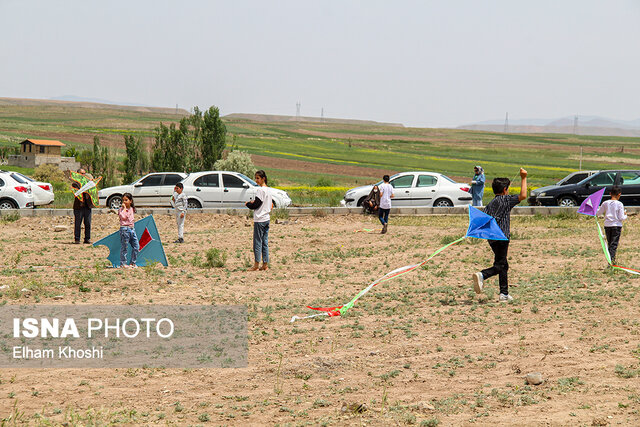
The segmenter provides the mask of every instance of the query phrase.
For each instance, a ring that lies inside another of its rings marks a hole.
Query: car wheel
[[[0,201],[0,209],[18,209],[18,205],[13,201],[8,199],[3,199],[5,200]]]
[[[573,197],[569,196],[561,196],[558,200],[558,206],[563,207],[573,207],[577,206],[576,200]]]
[[[361,207],[366,197],[366,196],[363,197],[358,200],[356,207]]]
[[[453,203],[450,200],[446,199],[442,198],[444,199],[439,199],[434,202],[434,207],[453,207]]]
[[[199,201],[198,201],[194,199],[188,199],[187,209],[201,209],[202,207]]]
[[[107,205],[110,209],[117,210],[122,206],[122,197],[118,195],[114,195],[109,198],[107,202]]]

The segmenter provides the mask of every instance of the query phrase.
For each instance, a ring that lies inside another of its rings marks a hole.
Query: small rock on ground
[[[539,385],[543,383],[543,379],[542,374],[538,372],[533,372],[535,373],[530,373],[526,375],[525,379],[527,384],[535,385]]]

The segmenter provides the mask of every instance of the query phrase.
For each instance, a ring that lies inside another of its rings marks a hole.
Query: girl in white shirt
[[[267,177],[264,170],[258,170],[255,174],[255,180],[259,187],[256,193],[255,199],[246,203],[247,207],[253,210],[254,228],[253,238],[254,266],[248,270],[252,271],[268,269],[269,256],[268,245],[268,236],[270,220],[270,212],[272,208],[272,199],[271,194],[267,185]],[[259,265],[262,260],[262,266]]]

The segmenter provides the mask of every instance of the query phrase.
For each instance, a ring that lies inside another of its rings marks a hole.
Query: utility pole
[[[508,112],[506,112],[505,120],[504,125],[504,133],[508,133],[509,128],[508,119]]]
[[[576,135],[578,134],[578,115],[576,114],[574,118],[573,127],[573,134]]]
[[[178,104],[176,104],[175,114],[177,115],[178,113]]]
[[[583,148],[584,147],[580,146],[580,157],[579,170],[582,170],[582,162],[583,152]]]
[[[324,110],[322,106],[321,111],[321,121],[324,122]]]
[[[301,104],[299,100],[296,104],[296,120],[299,120],[300,118],[300,114]]]

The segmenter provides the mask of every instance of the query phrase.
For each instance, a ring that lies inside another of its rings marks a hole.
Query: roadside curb
[[[468,207],[440,207],[436,208],[430,207],[402,207],[391,209],[391,215],[408,216],[455,215],[468,215]],[[285,209],[290,216],[316,216],[339,215],[362,215],[362,208],[336,207],[289,207]],[[16,215],[23,217],[73,217],[73,209],[42,209],[14,209],[0,210],[0,217]],[[577,214],[577,208],[530,206],[515,207],[511,212],[515,215],[542,215]],[[245,208],[203,208],[199,209],[190,209],[188,214],[246,215],[250,211]],[[137,208],[137,215],[173,215],[175,210],[171,208]],[[94,208],[92,214],[105,214],[114,213],[108,208]],[[626,207],[628,213],[635,213],[640,212],[640,207]]]

